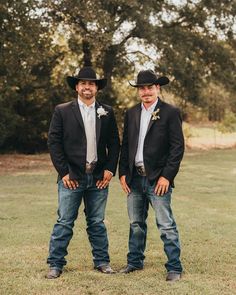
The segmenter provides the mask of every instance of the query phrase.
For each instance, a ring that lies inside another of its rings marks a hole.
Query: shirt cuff
[[[114,175],[113,172],[112,172],[108,170],[104,170],[108,172],[113,176]]]

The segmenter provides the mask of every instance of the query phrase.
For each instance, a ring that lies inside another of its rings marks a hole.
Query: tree
[[[112,79],[120,78],[135,72],[135,66],[134,59],[140,62],[151,61],[155,66],[157,71],[161,74],[165,74],[171,77],[172,83],[171,90],[183,99],[183,104],[188,101],[200,104],[201,87],[206,87],[211,80],[222,82],[229,91],[235,91],[235,52],[232,47],[236,44],[234,29],[236,6],[234,1],[208,1],[204,0],[194,1],[181,1],[176,4],[171,1],[148,1],[134,0],[126,1],[122,0],[94,1],[89,0],[85,1],[58,0],[49,2],[50,15],[52,20],[57,24],[64,25],[69,33],[69,45],[79,54],[84,51],[85,56],[84,42],[89,49],[88,60],[102,70],[108,79],[108,86],[103,100],[114,104],[116,100],[116,95],[112,86]],[[148,54],[149,48],[153,48],[152,55]],[[78,62],[82,63],[82,57]]]
[[[236,90],[235,78],[236,48],[235,27],[236,1],[226,0],[217,1],[209,0],[176,1],[166,0],[106,0],[51,0],[47,1],[29,0],[19,1],[2,0],[0,6],[0,29],[1,35],[0,46],[1,50],[0,57],[0,149],[15,149],[19,151],[32,152],[46,149],[47,131],[54,104],[71,99],[71,92],[65,83],[65,75],[74,73],[84,64],[92,64],[98,71],[101,76],[105,75],[108,80],[108,87],[98,96],[102,101],[117,106],[116,110],[121,111],[136,97],[132,88],[127,87],[127,81],[133,79],[140,67],[152,67],[161,75],[167,75],[172,80],[167,89],[180,98],[183,115],[188,104],[202,106],[206,103],[211,109],[214,102],[202,96],[202,89],[208,89],[210,85],[220,85],[222,94],[229,93],[222,101],[229,111],[236,112],[235,94]]]
[[[37,1],[18,1],[2,0],[0,6],[0,20],[1,40],[0,46],[1,50],[0,59],[0,83],[1,87],[0,102],[0,148],[8,150],[15,149],[24,152],[35,152],[46,148],[46,133],[48,129],[48,119],[50,116],[52,104],[50,102],[54,90],[50,80],[51,72],[55,65],[58,57],[51,47],[51,38],[48,32],[48,28],[41,23],[40,16],[40,12]]]

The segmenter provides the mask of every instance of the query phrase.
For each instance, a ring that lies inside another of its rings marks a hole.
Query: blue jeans
[[[156,195],[154,191],[156,183],[151,184],[146,177],[135,174],[130,185],[131,191],[129,194],[127,199],[128,211],[130,222],[129,247],[129,252],[127,256],[128,264],[137,268],[143,268],[143,264],[145,258],[144,254],[146,245],[147,227],[146,221],[148,214],[149,204],[152,206],[155,212],[156,223],[161,235],[161,238],[164,244],[164,250],[168,260],[165,266],[168,272],[175,272],[182,273],[182,268],[180,260],[180,245],[178,232],[171,208],[171,195],[172,189],[170,186],[167,193],[162,196]]]
[[[96,187],[92,174],[87,174],[83,180],[79,181],[79,188],[72,190],[65,188],[61,179],[58,183],[58,196],[59,200],[58,217],[57,222],[54,226],[50,241],[49,254],[47,261],[51,268],[60,269],[61,271],[66,262],[65,257],[68,253],[67,248],[73,235],[73,231],[74,223],[78,215],[79,208],[83,198],[85,209],[85,213],[87,225],[87,233],[92,249],[93,259],[95,267],[106,264],[109,264],[108,243],[107,233],[104,221],[105,210],[108,192],[108,188],[104,189],[99,189]]]

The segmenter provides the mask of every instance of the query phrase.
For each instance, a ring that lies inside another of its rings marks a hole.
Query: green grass
[[[46,260],[48,252],[48,244],[52,228],[56,219],[57,199],[56,174],[49,171],[32,174],[27,173],[2,175],[1,180],[0,193],[0,294],[125,294],[135,295],[146,294],[213,294],[236,294],[236,204],[235,200],[236,192],[236,150],[213,150],[202,152],[186,152],[180,172],[176,180],[176,187],[173,194],[172,204],[181,237],[182,251],[182,260],[184,268],[184,276],[180,282],[173,284],[165,282],[165,273],[164,264],[166,259],[163,250],[163,246],[156,228],[152,209],[150,208],[148,222],[149,226],[145,266],[144,271],[125,275],[120,274],[109,276],[98,273],[93,270],[92,258],[85,227],[83,208],[80,208],[80,214],[75,226],[74,235],[69,247],[68,263],[62,276],[56,280],[45,280],[44,276],[47,270]],[[112,181],[106,213],[106,222],[108,230],[110,245],[111,264],[114,269],[118,269],[126,264],[126,260],[129,224],[126,207],[126,195],[122,192],[117,178]]]

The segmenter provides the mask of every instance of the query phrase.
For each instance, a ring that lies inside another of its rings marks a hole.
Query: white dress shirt
[[[78,102],[84,124],[87,141],[87,150],[86,161],[89,163],[98,161],[97,160],[97,156],[96,135],[96,115],[95,102],[88,106],[82,102],[82,101],[78,96]]]
[[[148,127],[150,121],[158,100],[156,102],[147,109],[145,107],[143,103],[141,105],[142,110],[141,112],[140,127],[138,143],[138,146],[135,158],[135,166],[142,166],[144,165],[143,156],[143,150],[144,142]]]

